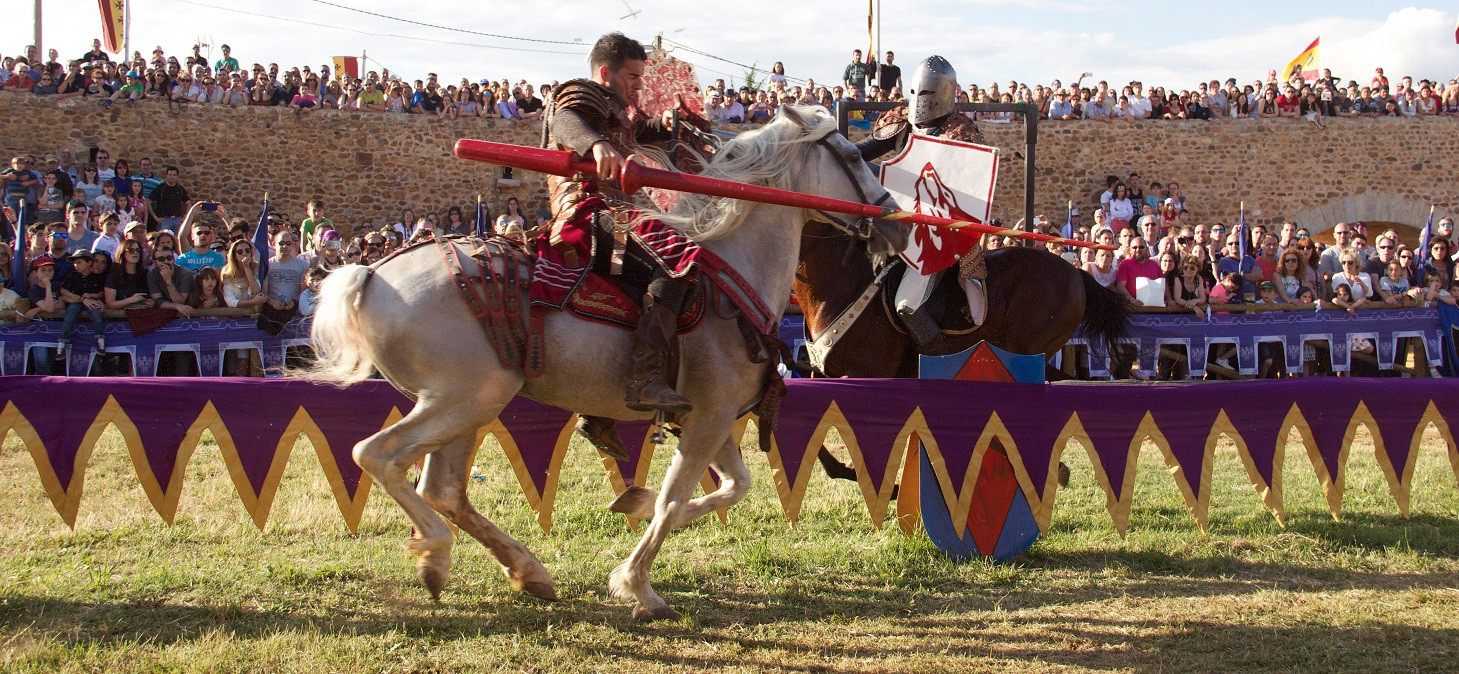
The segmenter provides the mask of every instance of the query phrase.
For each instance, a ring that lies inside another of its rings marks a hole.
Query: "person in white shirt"
[[[114,257],[121,242],[120,236],[118,233],[119,219],[116,213],[104,213],[99,217],[100,235],[92,242],[91,252],[103,252]],[[133,226],[145,227],[142,223],[134,222]]]
[[[725,121],[727,111],[723,103],[723,96],[715,89],[710,95],[705,105],[704,117],[712,123]]]

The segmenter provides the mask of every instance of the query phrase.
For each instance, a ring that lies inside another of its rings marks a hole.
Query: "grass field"
[[[1351,453],[1343,519],[1334,522],[1294,437],[1284,475],[1288,524],[1284,530],[1262,509],[1233,450],[1217,450],[1209,532],[1199,532],[1152,446],[1143,450],[1128,539],[1117,537],[1083,451],[1068,451],[1074,482],[1060,494],[1052,531],[1014,565],[950,564],[925,537],[873,529],[853,484],[814,478],[797,526],[784,522],[761,454],[747,450],[757,485],[724,526],[711,516],[672,535],[653,572],[657,590],[686,617],[675,623],[636,625],[626,604],[607,598],[606,576],[639,539],[602,506],[613,497],[596,456],[576,445],[565,463],[552,536],[543,536],[499,451],[482,451],[470,494],[481,511],[534,550],[557,580],[561,603],[546,604],[512,593],[484,549],[468,538],[458,543],[451,583],[437,605],[419,584],[403,546],[410,529],[401,511],[377,488],[357,534],[347,534],[312,451],[295,450],[266,531],[255,530],[238,500],[214,445],[202,445],[189,466],[177,523],[166,527],[148,505],[118,436],[110,430],[90,465],[77,528],[66,528],[44,495],[29,455],[12,435],[0,456],[0,668],[10,671],[696,671],[705,669],[851,671],[1083,670],[1194,671],[1453,671],[1459,667],[1459,492],[1436,432],[1431,429],[1417,463],[1411,520],[1399,516],[1364,437]]]

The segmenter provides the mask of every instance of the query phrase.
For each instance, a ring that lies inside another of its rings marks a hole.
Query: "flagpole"
[[[34,35],[33,39],[37,52],[37,58],[44,64],[44,53],[42,22],[42,0],[34,0]],[[31,64],[34,68],[37,64]]]

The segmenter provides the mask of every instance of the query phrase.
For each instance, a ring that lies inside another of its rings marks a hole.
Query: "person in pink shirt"
[[[1136,279],[1143,278],[1153,280],[1163,278],[1159,263],[1150,258],[1148,246],[1142,237],[1133,237],[1130,242],[1130,255],[1121,261],[1116,268],[1116,289],[1127,297],[1132,303],[1139,305],[1136,295]]]

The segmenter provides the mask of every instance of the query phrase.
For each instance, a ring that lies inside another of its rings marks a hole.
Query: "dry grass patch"
[[[469,488],[477,507],[534,550],[555,576],[564,601],[548,605],[513,594],[480,546],[461,540],[444,600],[435,605],[417,582],[403,546],[410,527],[395,505],[376,489],[357,533],[347,533],[307,440],[295,447],[266,531],[257,531],[242,509],[215,446],[203,445],[189,465],[177,524],[167,528],[150,508],[119,439],[109,434],[89,467],[78,527],[68,530],[45,499],[29,457],[12,436],[0,455],[0,667],[17,671],[215,670],[220,671],[699,671],[704,669],[849,671],[1100,670],[1452,670],[1459,644],[1459,489],[1433,430],[1418,458],[1411,520],[1399,516],[1368,445],[1352,448],[1342,520],[1331,518],[1300,445],[1291,444],[1285,469],[1287,528],[1278,526],[1258,501],[1232,448],[1217,451],[1209,529],[1199,532],[1153,447],[1142,451],[1128,538],[1116,536],[1084,453],[1071,445],[1072,484],[1060,493],[1054,529],[1014,565],[951,564],[925,539],[870,527],[856,485],[814,478],[797,526],[785,524],[762,455],[748,449],[757,485],[723,526],[712,516],[672,535],[654,571],[657,589],[686,617],[681,622],[643,626],[631,622],[627,605],[606,598],[606,576],[639,539],[603,507],[612,495],[596,457],[575,444],[564,467],[552,536],[543,536],[497,448],[489,444],[476,461],[483,476]]]

